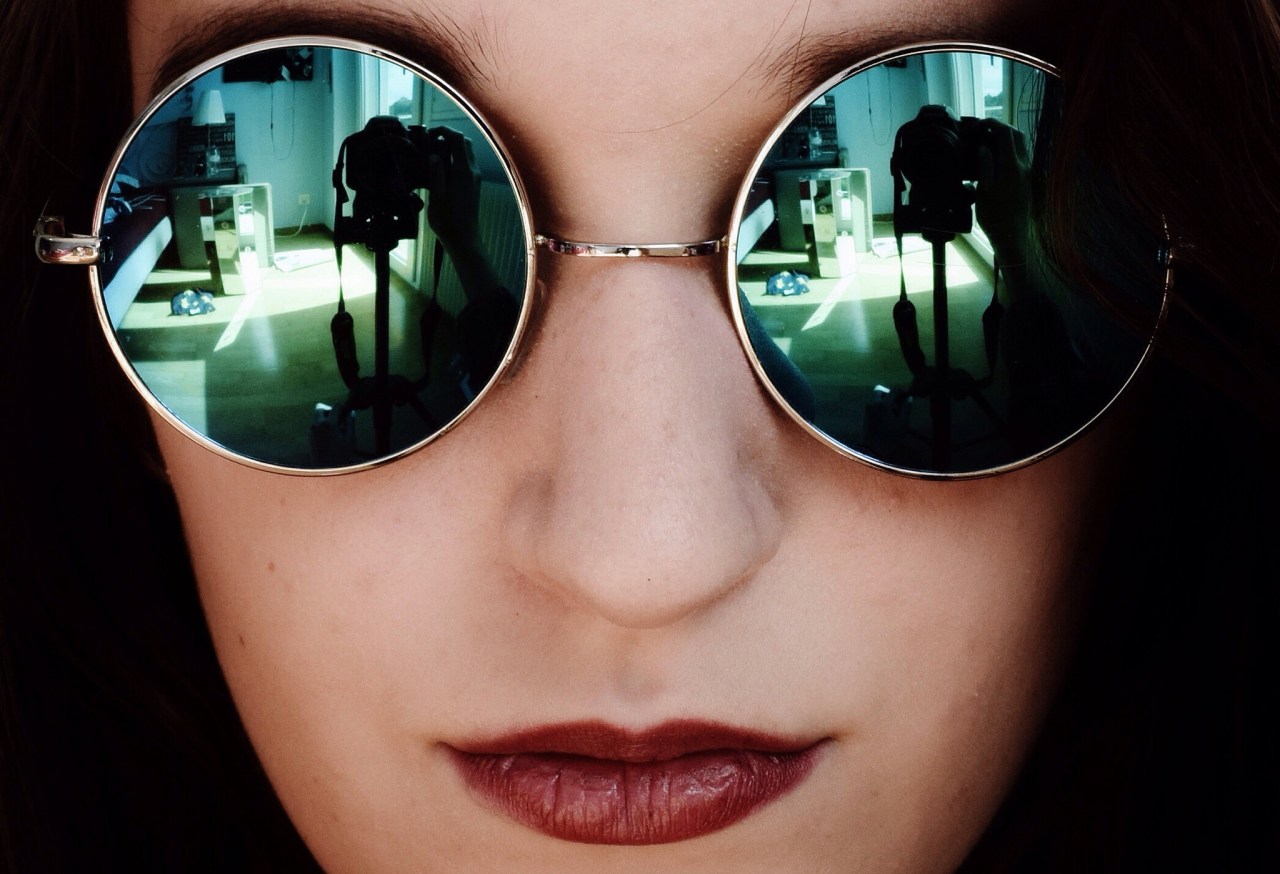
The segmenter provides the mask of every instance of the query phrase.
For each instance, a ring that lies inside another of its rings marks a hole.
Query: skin
[[[157,435],[177,493],[215,645],[249,733],[286,808],[321,863],[330,871],[950,871],[962,860],[1006,792],[1054,689],[1086,574],[1080,562],[1111,439],[1104,427],[1043,463],[997,478],[948,485],[898,478],[843,459],[804,434],[774,406],[753,378],[727,314],[718,261],[608,262],[540,256],[545,297],[537,339],[518,372],[448,437],[391,467],[342,478],[293,478],[258,472],[215,457],[156,419]],[[1038,12],[1033,3],[872,0],[802,4],[660,0],[642,5],[453,0],[430,7],[489,41],[478,80],[464,88],[508,143],[528,185],[539,229],[573,240],[692,241],[720,236],[747,160],[790,102],[741,46],[793,47],[801,34],[883,36],[896,45],[926,37],[984,36],[1027,51],[1044,48],[1008,37],[1010,16]],[[832,738],[811,777],[790,794],[730,829],[670,845],[622,848],[561,842],[522,827],[476,803],[437,746],[559,720],[599,719],[637,730],[674,718],[705,718],[783,735]],[[189,17],[232,15],[240,4],[135,0],[130,24],[138,107],[147,101],[156,64]],[[820,81],[803,75],[792,96]],[[712,20],[716,37],[694,40]]]

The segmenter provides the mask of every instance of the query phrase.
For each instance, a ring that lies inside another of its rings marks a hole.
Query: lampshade
[[[210,90],[201,93],[198,98],[192,118],[192,124],[198,126],[204,126],[216,124],[225,124],[226,120],[220,90]]]

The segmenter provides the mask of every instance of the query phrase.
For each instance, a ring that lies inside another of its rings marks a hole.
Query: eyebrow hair
[[[795,99],[854,65],[891,49],[932,41],[981,40],[979,34],[950,22],[945,29],[939,23],[921,16],[912,16],[876,27],[864,26],[854,30],[818,32],[803,32],[779,51],[763,54],[755,65],[755,71],[766,87],[789,102]]]
[[[171,30],[183,34],[164,53],[151,81],[152,96],[205,60],[253,42],[274,37],[339,36],[366,42],[419,63],[459,88],[495,82],[493,72],[481,60],[494,61],[501,53],[499,34],[495,29],[480,31],[468,29],[442,13],[418,11],[395,15],[368,9],[355,10],[334,5],[308,6],[290,4],[277,7],[267,6],[236,13],[232,18],[183,18],[175,20]]]
[[[461,90],[498,84],[502,51],[501,31],[492,25],[484,30],[469,29],[439,10],[422,10],[393,15],[384,11],[365,9],[356,11],[343,6],[288,3],[245,10],[228,19],[189,16],[176,18],[170,29],[182,35],[164,52],[152,78],[150,97],[204,61],[256,41],[277,37],[342,36],[393,52],[422,65]],[[955,40],[976,39],[978,35],[952,25],[946,29],[935,19],[916,14],[876,27],[824,32],[802,30],[799,35],[772,52],[767,42],[738,79],[754,75],[767,91],[790,102],[858,62],[895,47],[939,39]]]

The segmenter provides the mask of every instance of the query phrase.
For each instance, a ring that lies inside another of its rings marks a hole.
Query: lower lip
[[[707,750],[658,761],[630,762],[555,753],[479,754],[450,750],[463,780],[484,802],[516,821],[552,837],[582,843],[620,845],[650,845],[686,840],[720,830],[742,819],[791,790],[811,773],[819,746],[793,752],[767,752],[748,750]]]

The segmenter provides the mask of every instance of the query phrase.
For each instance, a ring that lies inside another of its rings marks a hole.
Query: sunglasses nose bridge
[[[642,364],[694,369],[710,366],[705,354],[720,346],[719,337],[735,348],[734,369],[749,374],[726,302],[727,264],[717,249],[699,253],[705,257],[650,256],[646,253],[628,256],[566,257],[551,250],[539,252],[534,260],[533,311],[529,326],[517,354],[517,363],[536,356],[541,345],[560,343],[572,333],[574,346],[556,354],[582,360],[593,360],[597,371],[628,373]],[[567,243],[571,246],[608,246],[609,250],[640,248],[628,245]]]
[[[550,291],[551,286],[561,284],[575,267],[596,275],[612,275],[612,269],[645,270],[660,265],[681,269],[688,275],[693,271],[710,269],[712,278],[710,290],[712,296],[723,296],[726,285],[731,279],[725,257],[729,249],[727,236],[696,241],[667,243],[610,243],[576,241],[535,232],[532,236],[532,257],[529,263],[535,280],[529,285],[532,298],[529,317],[503,376],[503,382],[509,382],[520,372],[533,347],[537,345],[547,312],[557,295]],[[725,318],[730,325],[733,319],[725,308]]]

